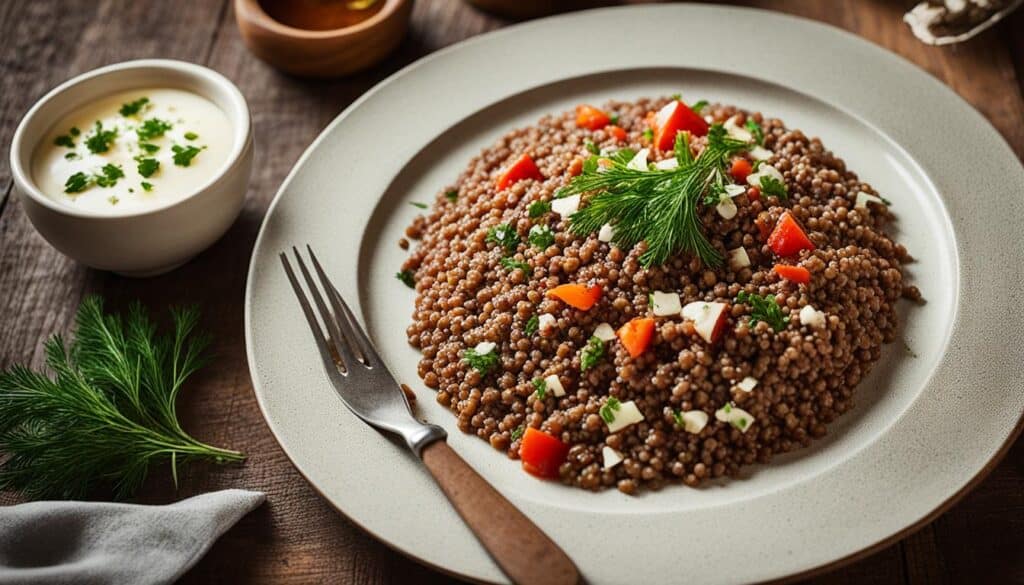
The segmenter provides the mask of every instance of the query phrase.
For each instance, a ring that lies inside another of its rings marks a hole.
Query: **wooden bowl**
[[[384,0],[384,6],[369,19],[349,27],[330,30],[309,30],[292,27],[281,23],[269,16],[257,0],[234,0],[236,20],[243,40],[252,53],[272,66],[291,74],[308,77],[337,77],[360,71],[380,61],[398,46],[406,32],[413,0]]]

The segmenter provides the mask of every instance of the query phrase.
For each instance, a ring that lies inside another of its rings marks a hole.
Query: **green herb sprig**
[[[186,380],[207,361],[202,355],[209,339],[194,332],[199,318],[196,309],[171,309],[173,333],[159,336],[156,327],[138,303],[132,306],[125,318],[104,313],[101,299],[89,296],[78,310],[75,340],[68,345],[57,335],[46,343],[46,362],[53,376],[16,365],[0,373],[0,451],[6,454],[0,465],[0,489],[17,491],[30,498],[82,498],[99,488],[111,488],[116,498],[130,497],[143,482],[152,463],[169,462],[175,483],[181,463],[202,459],[223,463],[244,459],[241,453],[209,446],[188,435],[179,424],[175,402]]]
[[[501,266],[510,271],[516,270],[517,269],[522,271],[528,277],[532,272],[532,266],[525,262],[519,261],[509,257],[503,257],[500,261]]]
[[[500,357],[497,351],[493,350],[487,353],[479,353],[473,348],[469,348],[464,351],[463,356],[463,361],[478,372],[481,376],[485,376],[498,366],[500,362]]]
[[[497,244],[503,247],[507,252],[511,252],[515,251],[521,240],[515,229],[506,223],[495,226],[488,229],[485,240],[486,242]]]
[[[615,412],[621,409],[621,403],[615,396],[609,396],[603,406],[599,410],[599,415],[608,425],[615,421]]]
[[[403,270],[395,274],[396,278],[410,288],[415,288],[415,282],[413,272],[410,270]]]
[[[580,355],[581,371],[585,371],[597,365],[605,354],[605,344],[601,339],[595,336],[591,336],[582,350]]]
[[[573,232],[583,235],[598,231],[604,224],[616,225],[615,242],[628,247],[645,240],[648,248],[639,258],[645,267],[662,264],[676,253],[685,252],[696,255],[707,266],[719,266],[722,261],[722,254],[713,247],[704,234],[698,213],[698,206],[714,184],[722,182],[726,172],[725,165],[731,155],[749,148],[749,143],[729,138],[721,125],[713,125],[708,134],[708,144],[696,160],[691,158],[686,140],[677,139],[678,168],[665,170],[637,170],[626,167],[632,151],[623,149],[610,158],[607,166],[598,169],[597,157],[591,157],[584,165],[583,172],[562,189],[563,195],[594,193],[584,207],[570,217],[570,227]]]
[[[791,320],[783,314],[774,294],[763,296],[740,291],[736,297],[736,302],[750,305],[750,315],[749,324],[751,328],[761,321],[765,322],[777,332],[783,331]]]
[[[537,332],[539,328],[539,317],[534,313],[527,321],[524,327],[524,334],[529,337],[533,336]]]
[[[547,383],[542,379],[538,378],[531,381],[535,391],[534,393],[537,399],[542,401],[546,399],[547,387]]]

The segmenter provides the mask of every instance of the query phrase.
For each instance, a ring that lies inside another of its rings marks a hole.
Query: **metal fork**
[[[501,569],[515,584],[568,585],[580,582],[579,572],[571,560],[551,539],[480,476],[446,443],[446,433],[441,427],[423,423],[414,418],[405,395],[335,286],[331,282],[308,244],[307,251],[319,284],[315,281],[298,250],[293,247],[292,252],[309,294],[303,288],[285,252],[280,253],[280,259],[312,332],[329,378],[342,402],[357,416],[369,425],[401,436],[412,451],[419,456],[456,510]]]

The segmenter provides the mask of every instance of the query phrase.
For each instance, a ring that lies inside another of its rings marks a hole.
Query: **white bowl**
[[[173,60],[137,60],[106,66],[73,78],[52,90],[35,104],[20,122],[12,141],[10,159],[15,188],[30,220],[39,233],[60,252],[88,266],[138,277],[156,275],[178,267],[215,242],[233,223],[240,211],[247,191],[253,161],[253,132],[247,103],[238,88],[221,74],[199,65]],[[30,171],[33,153],[50,130],[53,123],[80,107],[107,95],[136,88],[155,86],[190,91],[212,101],[226,114],[234,133],[229,157],[216,175],[195,191],[166,204],[135,213],[108,215],[74,209],[45,195],[36,185]]]

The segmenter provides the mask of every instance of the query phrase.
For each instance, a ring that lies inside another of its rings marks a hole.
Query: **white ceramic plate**
[[[359,422],[342,406],[329,385],[276,255],[290,246],[312,243],[343,292],[358,308],[392,371],[417,389],[420,415],[449,429],[450,443],[465,459],[563,546],[591,583],[757,581],[801,573],[865,552],[927,519],[979,476],[1014,434],[1024,409],[1020,364],[1024,361],[1024,314],[1020,310],[1024,169],[988,122],[944,86],[892,54],[828,26],[757,10],[677,5],[599,10],[537,21],[473,39],[418,62],[376,87],[339,116],[307,151],[281,188],[264,223],[252,260],[246,299],[246,334],[254,388],[271,429],[300,471],[340,511],[383,541],[426,563],[479,581],[505,580],[412,455]],[[580,103],[680,92],[692,100],[704,98],[761,110],[821,139],[894,203],[897,237],[918,260],[907,269],[929,303],[904,309],[903,343],[888,345],[872,375],[857,388],[857,407],[831,427],[828,437],[808,449],[748,470],[743,478],[699,489],[674,486],[633,498],[612,490],[597,494],[536,480],[478,438],[464,435],[416,378],[417,353],[404,340],[414,295],[393,277],[405,255],[396,243],[416,211],[408,201],[428,201],[455,178],[471,156],[508,130]]]

